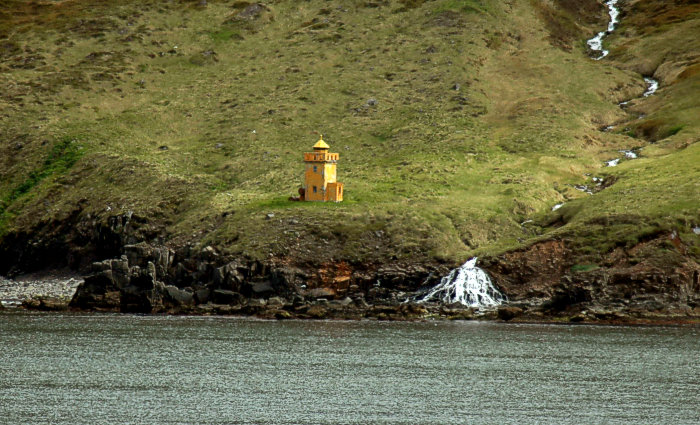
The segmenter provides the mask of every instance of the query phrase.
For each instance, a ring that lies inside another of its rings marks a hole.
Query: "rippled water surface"
[[[691,424],[700,422],[700,333],[698,328],[636,328],[573,326],[517,325],[472,322],[410,323],[358,322],[275,322],[214,318],[0,314],[0,423],[105,424],[411,424],[599,423]]]

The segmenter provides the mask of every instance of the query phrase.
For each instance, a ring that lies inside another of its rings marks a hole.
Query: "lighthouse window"
[[[317,193],[317,186],[313,186],[313,192],[316,193]]]
[[[313,171],[316,172],[317,172],[317,166],[313,166]]]

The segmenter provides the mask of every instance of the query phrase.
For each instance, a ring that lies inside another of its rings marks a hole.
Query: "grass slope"
[[[76,213],[86,220],[100,220],[130,211],[164,225],[161,237],[170,243],[214,244],[226,253],[261,258],[280,255],[299,261],[460,261],[471,255],[495,254],[549,237],[568,237],[587,260],[598,263],[607,252],[656,233],[677,230],[697,256],[699,242],[690,227],[700,224],[699,152],[697,31],[699,6],[687,1],[681,13],[661,2],[629,2],[619,33],[610,38],[611,60],[593,61],[586,55],[585,38],[605,25],[604,9],[595,3],[478,0],[328,1],[273,1],[260,5],[244,2],[77,1],[35,2],[12,0],[0,2],[0,167],[0,237]],[[319,131],[340,156],[338,179],[346,184],[345,202],[338,204],[295,203],[287,200],[303,182],[302,154],[315,142]],[[641,96],[645,86],[640,74],[657,76],[663,84],[657,96],[636,100],[624,111],[616,103]],[[575,188],[597,176],[616,183],[591,197]],[[642,158],[604,169],[604,161],[620,156],[619,149],[641,148]],[[71,159],[52,165],[66,140],[71,140]],[[566,205],[553,214],[551,207],[564,201]],[[659,22],[659,7],[669,13]],[[613,132],[599,130],[615,124]]]

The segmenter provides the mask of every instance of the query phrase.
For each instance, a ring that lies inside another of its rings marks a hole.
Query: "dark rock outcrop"
[[[679,263],[674,272],[641,264],[624,267],[581,269],[572,267],[572,254],[562,241],[546,241],[522,250],[509,252],[499,257],[484,259],[483,266],[509,300],[508,304],[492,311],[477,311],[459,304],[451,305],[407,302],[418,298],[447,272],[447,267],[389,264],[378,267],[328,263],[318,266],[293,267],[283,264],[226,258],[213,247],[198,249],[188,245],[176,251],[143,243],[125,245],[122,258],[95,263],[71,302],[71,307],[79,309],[144,313],[240,314],[272,319],[304,318],[321,319],[337,318],[350,319],[370,318],[380,320],[417,320],[429,317],[439,317],[456,320],[488,319],[513,320],[545,320],[552,317],[560,317],[573,321],[616,321],[658,317],[698,316],[700,300],[699,266],[694,262]],[[35,308],[46,308],[39,303]]]
[[[563,241],[545,241],[521,250],[509,252],[498,258],[487,260],[485,267],[504,293],[508,295],[511,304],[526,308],[528,312],[537,311],[544,313],[544,317],[567,316],[573,321],[594,320],[612,321],[664,317],[700,317],[700,285],[696,276],[700,273],[700,266],[697,262],[684,258],[679,254],[675,256],[675,264],[662,265],[658,263],[642,262],[632,265],[624,261],[624,255],[620,255],[620,263],[605,267],[592,266],[584,268],[575,267],[576,256],[568,249]],[[591,314],[581,314],[587,311]]]
[[[518,307],[504,306],[498,309],[497,313],[497,317],[502,320],[507,321],[511,320],[523,314],[523,309]]]
[[[85,281],[79,286],[70,304],[71,307],[90,310],[117,311],[133,313],[153,313],[163,311],[169,302],[172,304],[179,303],[178,299],[183,297],[173,297],[172,293],[176,295],[172,290],[168,291],[163,283],[157,280],[156,265],[149,261],[144,268],[137,265],[130,267],[127,255],[118,260],[107,260],[92,264],[92,274],[85,277]]]

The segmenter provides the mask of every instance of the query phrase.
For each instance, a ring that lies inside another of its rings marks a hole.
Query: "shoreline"
[[[493,308],[481,310],[455,304],[425,303],[374,304],[363,306],[344,304],[342,300],[319,300],[295,304],[273,302],[269,304],[254,298],[248,303],[233,305],[208,303],[193,306],[187,309],[173,309],[166,311],[145,313],[120,311],[116,309],[82,309],[70,305],[70,298],[39,297],[27,298],[19,304],[8,304],[3,299],[0,308],[0,315],[48,314],[87,315],[132,315],[154,317],[217,317],[247,320],[280,321],[334,321],[433,322],[467,321],[480,322],[544,325],[588,325],[633,327],[662,326],[700,326],[700,317],[679,315],[645,315],[635,317],[611,311],[589,311],[585,309],[560,312],[550,312],[524,309],[506,304]]]
[[[60,269],[24,274],[14,278],[9,278],[5,276],[0,276],[0,305],[10,309],[14,306],[20,306],[25,302],[30,300],[43,298],[52,299],[58,302],[63,301],[70,302],[78,287],[83,281],[82,276],[76,272],[64,269]]]
[[[83,317],[88,316],[135,316],[155,318],[161,317],[176,318],[218,318],[236,320],[246,320],[268,322],[304,322],[308,321],[321,322],[372,322],[407,323],[470,322],[508,324],[512,325],[591,326],[618,327],[677,327],[681,328],[690,327],[700,327],[700,317],[676,318],[665,317],[656,319],[606,320],[572,321],[565,318],[537,319],[529,317],[520,317],[510,320],[505,320],[494,317],[477,317],[469,319],[463,318],[457,319],[440,316],[433,316],[404,319],[381,319],[370,316],[351,318],[336,317],[314,318],[295,317],[286,319],[253,315],[221,314],[191,313],[152,313],[148,314],[99,311],[89,311],[76,309],[56,310],[42,310],[19,306],[0,309],[0,316],[46,315],[51,316],[55,315]]]

